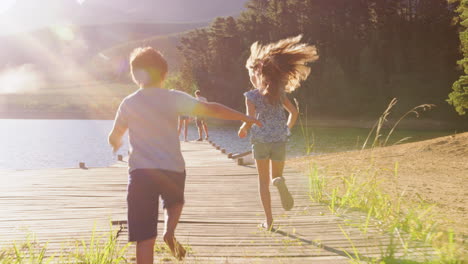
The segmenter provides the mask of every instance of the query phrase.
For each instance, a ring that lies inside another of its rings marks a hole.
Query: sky
[[[248,0],[0,0],[0,35],[22,32],[31,30],[61,24],[75,25],[92,24],[100,24],[134,22],[156,23],[157,22],[203,22],[208,21],[217,16],[236,15],[243,9],[244,5]]]

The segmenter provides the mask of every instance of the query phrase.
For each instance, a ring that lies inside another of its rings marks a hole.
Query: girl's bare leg
[[[257,169],[259,176],[259,191],[266,218],[266,224],[268,229],[270,229],[272,225],[273,221],[271,205],[271,200],[269,186],[270,185],[269,160],[255,160]]]
[[[278,179],[276,179],[280,181],[275,181],[276,178],[282,177],[285,163],[284,161],[271,161],[272,179],[273,184],[277,187],[280,194],[281,201],[283,208],[287,211],[291,210],[293,208],[294,204],[294,200],[286,185],[284,178]]]
[[[272,159],[271,164],[271,168],[272,172],[271,173],[272,179],[283,176],[284,167],[285,163],[284,161],[273,161]]]

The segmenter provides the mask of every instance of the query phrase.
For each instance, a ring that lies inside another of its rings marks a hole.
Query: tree
[[[312,74],[293,95],[303,105],[309,105],[308,109],[332,116],[357,115],[371,113],[395,97],[399,98],[402,109],[425,103],[440,105],[437,109],[441,116],[450,114],[452,109],[445,101],[450,87],[459,76],[454,66],[459,56],[457,49],[459,43],[457,27],[451,24],[456,12],[445,0],[251,0],[246,3],[246,10],[237,17],[216,18],[207,28],[190,32],[182,38],[180,50],[184,58],[182,78],[193,81],[210,99],[224,103],[240,110],[243,106],[242,93],[251,87],[245,65],[250,52],[249,47],[255,41],[265,44],[298,34],[304,34],[303,41],[316,45],[321,59],[312,65]],[[466,108],[466,84],[468,76],[454,84],[454,91],[448,101]],[[468,33],[459,36],[468,40]],[[468,58],[459,64],[468,63]],[[464,52],[468,53],[468,48],[464,48]]]
[[[460,15],[460,24],[462,28],[460,32],[461,49],[463,54],[463,58],[457,62],[464,69],[464,74],[453,84],[452,89],[453,90],[449,95],[448,102],[455,107],[456,111],[461,115],[465,115],[468,108],[468,0],[461,0],[458,7],[457,11]]]

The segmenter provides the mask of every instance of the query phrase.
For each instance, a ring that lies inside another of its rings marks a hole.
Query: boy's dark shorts
[[[159,207],[159,197],[161,196],[163,203],[163,207],[167,208],[184,203],[184,193],[186,172],[178,172],[156,169],[137,169],[130,172],[127,197],[128,213],[128,230],[130,242],[146,240],[157,236],[158,211]]]

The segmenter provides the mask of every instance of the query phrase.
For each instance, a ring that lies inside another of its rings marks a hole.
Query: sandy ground
[[[468,132],[459,134],[418,142],[379,148],[371,150],[337,153],[311,157],[305,157],[288,160],[289,164],[302,170],[307,170],[311,163],[316,164],[320,174],[325,176],[334,184],[342,184],[338,178],[356,172],[362,178],[359,180],[367,180],[370,171],[376,172],[382,182],[381,186],[384,191],[394,197],[399,193],[404,193],[405,198],[416,201],[422,200],[435,204],[433,210],[436,219],[443,230],[452,227],[459,234],[468,235],[468,219],[467,215],[468,205],[467,199],[468,195]],[[395,164],[399,165],[395,175]]]

